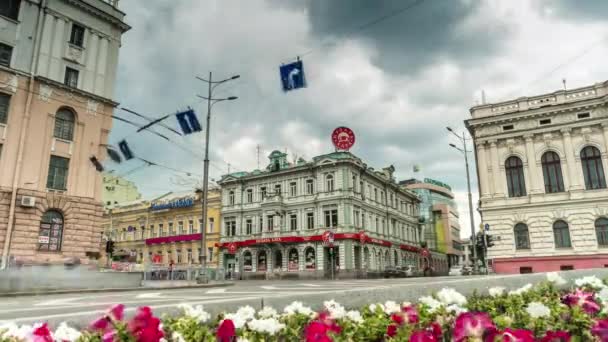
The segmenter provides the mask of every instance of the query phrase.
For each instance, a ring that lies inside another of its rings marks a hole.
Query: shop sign
[[[237,250],[237,245],[234,243],[230,243],[228,246],[228,250],[230,254],[235,254]]]
[[[163,210],[168,209],[183,208],[190,207],[194,205],[194,198],[183,198],[181,199],[176,200],[169,202],[161,202],[153,203],[150,208],[153,211]]]
[[[39,243],[48,244],[49,242],[49,237],[47,236],[39,236],[39,241],[38,241]]]
[[[424,181],[425,183],[434,185],[445,188],[451,191],[452,190],[450,186],[444,183],[433,179],[427,178],[425,178]]]
[[[324,245],[329,246],[333,246],[333,245],[335,238],[334,233],[330,231],[325,231],[322,235],[322,240]]]
[[[365,232],[366,231],[361,230],[359,233],[359,241],[361,245],[363,245],[365,244],[367,240],[367,236]]]
[[[354,145],[355,141],[355,135],[353,131],[349,128],[345,127],[338,127],[333,131],[332,136],[332,141],[337,150],[348,151]]]

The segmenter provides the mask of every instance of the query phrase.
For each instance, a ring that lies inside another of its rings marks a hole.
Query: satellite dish
[[[121,163],[122,160],[120,154],[111,147],[109,145],[107,148],[107,153],[109,158],[115,162],[117,163]]]

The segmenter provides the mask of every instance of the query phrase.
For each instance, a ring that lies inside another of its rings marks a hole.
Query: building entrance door
[[[326,279],[336,279],[339,268],[339,256],[338,251],[339,251],[338,247],[334,246],[335,247],[324,247],[324,256],[325,264],[324,271]]]
[[[234,255],[225,255],[225,263],[224,261],[225,275],[226,279],[234,279],[235,277],[236,264],[236,260]]]

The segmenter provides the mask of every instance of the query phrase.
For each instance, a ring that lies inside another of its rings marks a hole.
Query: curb
[[[157,287],[142,287],[120,288],[90,289],[55,290],[50,290],[46,291],[44,290],[24,292],[18,292],[0,293],[0,297],[38,296],[43,295],[66,294],[89,293],[114,292],[144,291],[169,290],[207,288],[226,287],[233,286],[235,282],[225,282],[227,283],[208,284],[192,285],[164,287],[161,286]]]

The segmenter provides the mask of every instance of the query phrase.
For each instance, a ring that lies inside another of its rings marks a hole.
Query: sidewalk
[[[235,282],[219,281],[214,281],[207,284],[197,284],[196,281],[144,281],[140,287],[116,288],[90,289],[42,289],[34,291],[20,292],[10,292],[0,293],[0,297],[36,296],[39,295],[66,294],[94,293],[107,292],[147,291],[156,290],[164,290],[198,288],[212,288],[233,286]]]

